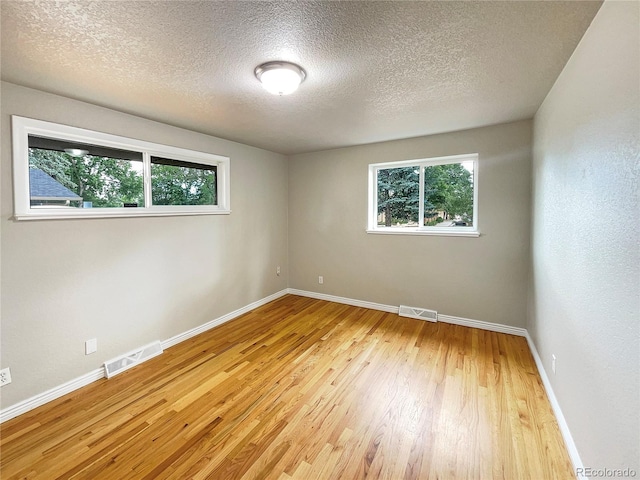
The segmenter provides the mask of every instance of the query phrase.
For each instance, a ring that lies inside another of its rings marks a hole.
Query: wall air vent
[[[438,318],[437,311],[414,307],[400,305],[399,310],[399,316],[407,317],[422,320],[433,322],[437,322]]]
[[[116,358],[106,362],[104,365],[106,377],[110,378],[117,374],[135,366],[164,352],[160,341],[156,341],[156,342],[140,348]]]

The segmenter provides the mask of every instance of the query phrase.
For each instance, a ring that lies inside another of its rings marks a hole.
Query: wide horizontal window
[[[19,219],[177,215],[229,213],[229,158],[221,156],[172,147],[20,117],[13,117],[13,149],[15,217]]]
[[[374,164],[369,165],[369,209],[368,232],[373,233],[423,234],[462,236],[478,236],[477,221],[477,154]]]

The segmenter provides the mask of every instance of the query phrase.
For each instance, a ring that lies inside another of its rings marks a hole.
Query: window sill
[[[470,237],[479,237],[481,232],[470,230],[455,230],[451,229],[433,230],[407,229],[409,228],[391,229],[367,229],[366,232],[370,234],[396,235],[441,236]]]
[[[40,212],[34,209],[28,212],[14,215],[12,219],[20,221],[39,220],[76,219],[120,218],[143,217],[180,216],[205,215],[226,215],[231,213],[231,210],[215,209],[217,210],[180,210],[142,209],[142,208],[135,211],[125,211],[131,209],[113,209],[113,211],[91,211],[85,210],[69,212],[48,210]]]

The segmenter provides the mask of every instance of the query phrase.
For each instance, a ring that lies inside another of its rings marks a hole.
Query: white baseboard
[[[1,410],[0,411],[0,423],[27,412],[100,379],[105,378],[104,368],[99,368],[77,378]],[[162,342],[163,350],[168,348],[224,323],[252,310],[268,303],[287,294],[289,289],[282,290],[220,317],[188,331],[184,332]]]
[[[231,320],[241,315],[266,304],[283,296],[288,293],[288,289],[284,289],[245,306],[204,324],[182,333],[163,341],[162,344],[163,349],[166,349],[188,339]]]
[[[398,313],[400,307],[387,305],[371,302],[325,294],[289,288],[288,291],[289,294],[307,297],[322,300],[359,307],[383,311],[391,313]]]
[[[6,408],[0,411],[0,423],[20,415],[85,386],[104,377],[104,368],[99,368],[65,383]]]
[[[509,334],[513,335],[526,337],[527,333],[526,329],[507,325],[482,321],[446,315],[438,314],[438,321],[446,323],[475,328],[501,333]]]
[[[565,418],[563,414],[548,377],[536,347],[528,332],[525,334],[528,344],[544,386],[562,435],[575,472],[584,472],[584,466],[581,459]],[[584,474],[577,474],[578,480],[589,480]]]
[[[365,301],[325,294],[289,288],[287,293],[291,294],[355,306],[383,311],[391,313],[398,313],[399,306],[388,305]],[[493,323],[453,316],[438,314],[438,322],[453,324],[475,328],[526,337],[526,329],[502,324]]]

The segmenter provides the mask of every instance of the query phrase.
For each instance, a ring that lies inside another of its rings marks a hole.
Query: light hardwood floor
[[[478,479],[535,480],[575,478],[559,430],[529,350],[524,338],[452,325],[417,321],[382,312],[289,295],[171,348],[162,355],[109,380],[104,379],[1,425],[1,479],[242,479]]]

